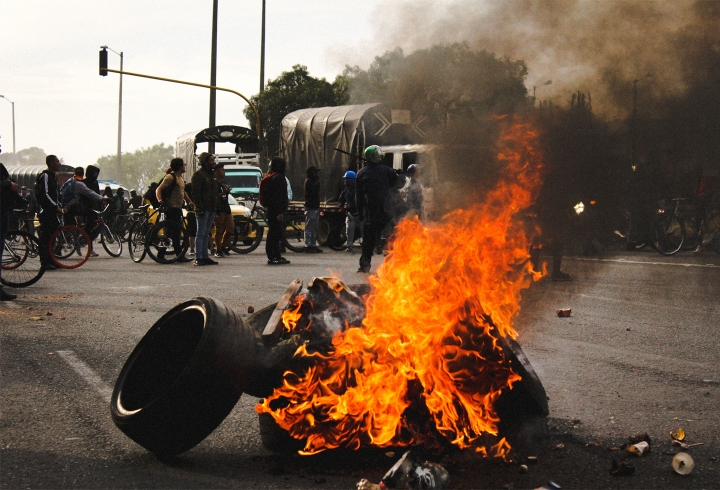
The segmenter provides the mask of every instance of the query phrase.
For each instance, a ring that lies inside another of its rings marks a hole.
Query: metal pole
[[[260,92],[264,92],[264,79],[265,57],[265,22],[266,2],[267,1],[263,0],[262,5],[262,13],[261,36],[261,45],[260,80]]]
[[[12,110],[12,117],[13,137],[13,152],[15,155],[16,151],[16,140],[15,121],[14,102],[11,102]]]
[[[118,121],[118,130],[117,153],[117,177],[119,181],[121,177],[121,162],[122,158],[121,147],[122,121],[122,104],[123,82],[123,77],[121,72],[120,76],[119,89],[119,98]],[[123,72],[123,52],[120,52],[120,71]]]
[[[218,10],[218,0],[213,0],[212,40],[211,61],[211,75],[210,86],[216,86],[217,54],[217,32]],[[211,88],[210,93],[209,124],[209,127],[216,127],[216,90]],[[214,142],[208,142],[208,152],[212,154],[215,152],[215,147]]]

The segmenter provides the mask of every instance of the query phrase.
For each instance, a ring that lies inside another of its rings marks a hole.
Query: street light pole
[[[12,118],[13,138],[13,153],[16,153],[15,138],[15,119],[14,106],[14,102],[13,102],[8,99],[3,95],[0,95],[0,98],[2,98],[6,100],[11,103],[12,109]]]
[[[107,46],[101,46],[101,48],[106,49],[120,56],[120,75],[119,88],[118,121],[117,155],[116,168],[116,175],[119,180],[121,176],[121,163],[122,159],[121,146],[122,124],[122,104],[123,82],[122,74],[123,70],[124,53],[122,52],[118,53]]]
[[[264,0],[262,2],[262,9],[261,42],[261,49],[260,72],[260,92],[264,92],[264,80],[265,58],[265,13],[266,1]]]
[[[217,60],[217,34],[218,12],[218,0],[213,0],[213,8],[211,50],[211,75],[210,86],[216,86]],[[210,93],[209,122],[209,127],[214,127],[216,124],[216,90],[211,88]],[[213,141],[209,141],[208,144],[208,152],[212,154],[215,152],[215,145]]]

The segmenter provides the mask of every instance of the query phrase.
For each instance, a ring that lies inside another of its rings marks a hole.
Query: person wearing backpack
[[[56,155],[47,155],[46,162],[47,169],[42,172],[35,181],[35,193],[40,209],[38,216],[40,224],[39,245],[40,243],[39,253],[42,266],[47,270],[54,270],[58,268],[53,263],[50,257],[49,248],[51,236],[60,225],[59,219],[58,215],[64,212],[63,208],[60,202],[59,191],[59,185],[56,172],[60,169],[61,163],[59,159]]]
[[[170,167],[154,193],[159,205],[165,207],[165,220],[177,223],[179,227],[182,227],[183,221],[182,205],[185,200],[192,206],[192,201],[185,191],[186,186],[182,176],[184,174],[186,166],[182,158],[175,158],[171,160]],[[173,241],[173,249],[180,250],[179,236],[176,235],[171,237]],[[189,262],[193,260],[182,255],[176,262]]]
[[[266,240],[266,252],[268,259],[268,265],[280,265],[289,264],[290,261],[281,256],[281,246],[284,218],[284,214],[287,210],[289,203],[285,175],[286,161],[280,157],[273,157],[270,167],[270,173],[260,182],[260,204],[267,209],[268,234]]]

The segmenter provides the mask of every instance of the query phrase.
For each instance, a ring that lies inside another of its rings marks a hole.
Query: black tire
[[[90,239],[86,232],[80,227],[73,225],[63,225],[53,232],[49,244],[49,252],[52,262],[59,267],[67,269],[73,269],[81,266],[88,260],[92,248]]]
[[[682,222],[683,226],[683,241],[681,249],[685,251],[690,250],[695,250],[701,242],[701,237],[699,233],[699,229],[697,226],[694,218],[687,218]]]
[[[146,236],[150,228],[149,222],[145,221],[133,223],[128,238],[128,249],[131,259],[136,263],[140,263],[145,257],[147,252],[145,246]]]
[[[220,302],[209,298],[194,298],[175,307],[160,318],[141,340],[130,355],[119,375],[111,399],[111,415],[116,426],[135,442],[157,455],[172,456],[188,450],[203,440],[225,419],[239,399],[255,364],[255,335],[235,313]]]
[[[282,243],[290,250],[297,253],[302,253],[305,251],[304,232],[304,216],[299,214],[291,214],[285,213],[284,229],[282,239]]]
[[[251,252],[258,248],[262,240],[264,232],[264,228],[259,225],[256,221],[250,218],[238,216],[234,218],[234,232],[233,237],[229,245],[229,249],[239,254],[246,254]]]
[[[186,228],[175,222],[165,220],[152,227],[146,238],[146,249],[149,256],[158,263],[167,264],[174,262],[184,255],[188,248],[189,242]],[[178,248],[175,248],[175,243],[172,236],[177,236],[178,244]]]
[[[35,283],[41,278],[45,271],[41,263],[39,251],[40,247],[39,240],[33,235],[23,231],[16,231],[9,231],[6,237],[6,246],[2,251],[2,273],[0,276],[0,283],[6,286],[17,288],[26,287]]]
[[[292,454],[296,453],[304,447],[304,442],[298,439],[293,438],[289,433],[280,427],[269,413],[260,413],[258,417],[261,441],[265,448],[277,454]]]
[[[121,238],[117,234],[110,230],[110,229],[107,225],[103,225],[101,232],[101,242],[103,247],[108,254],[113,257],[119,257],[122,253],[123,246]]]
[[[653,226],[653,244],[657,251],[664,255],[673,255],[679,252],[682,247],[683,241],[683,230],[681,225],[675,217],[671,216],[659,216],[656,220]]]

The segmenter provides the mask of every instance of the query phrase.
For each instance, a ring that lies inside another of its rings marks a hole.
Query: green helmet
[[[378,145],[373,145],[366,148],[363,156],[366,161],[374,163],[378,163],[382,161],[384,156],[384,152]]]

